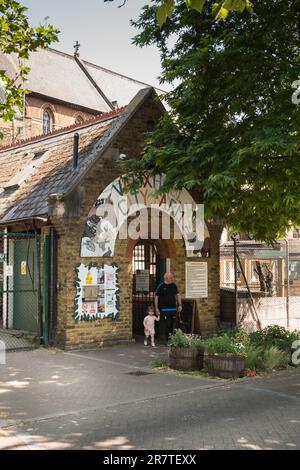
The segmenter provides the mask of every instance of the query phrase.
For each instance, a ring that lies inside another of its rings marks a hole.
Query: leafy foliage
[[[11,76],[5,70],[0,70],[0,84],[4,91],[4,97],[0,103],[0,117],[5,121],[12,120],[17,110],[23,111],[23,104],[24,94],[28,92],[23,86],[30,70],[22,61],[28,59],[30,52],[35,51],[39,48],[45,48],[53,42],[58,40],[57,36],[59,31],[51,25],[44,26],[40,24],[36,27],[31,27],[26,16],[26,7],[20,5],[19,1],[13,0],[0,0],[0,49],[2,53],[10,54],[15,53],[18,59],[18,71],[15,76]]]
[[[256,372],[274,369],[280,367],[287,367],[291,358],[292,345],[300,336],[300,332],[295,331],[290,332],[284,328],[277,325],[273,325],[267,327],[260,331],[247,334],[240,325],[229,332],[224,332],[207,339],[203,341],[203,345],[209,352],[218,353],[229,353],[242,354],[245,358],[245,369]]]
[[[288,365],[289,359],[289,355],[275,346],[272,346],[264,350],[263,359],[263,365],[266,370],[271,370],[280,367],[284,367]]]
[[[248,369],[256,371],[262,370],[264,368],[263,363],[262,356],[263,358],[263,349],[261,346],[255,347],[256,346],[251,346],[246,349],[245,358],[245,368]]]
[[[202,339],[198,336],[189,334],[182,333],[184,332],[180,329],[175,329],[173,333],[170,336],[170,341],[169,343],[171,347],[180,348],[198,348],[203,347]]]
[[[211,7],[213,2],[207,0],[200,16],[195,10],[188,11],[184,0],[176,2],[172,17],[160,28],[156,20],[156,10],[161,0],[153,0],[150,6],[145,6],[138,20],[133,23],[140,31],[133,41],[139,46],[156,45],[160,51],[163,71],[161,81],[177,85],[165,98],[171,110],[161,121],[157,130],[149,137],[141,161],[129,163],[129,171],[135,178],[143,172],[152,174],[165,173],[167,177],[161,191],[167,191],[172,188],[193,190],[205,204],[206,218],[230,226],[235,230],[269,242],[284,234],[292,225],[300,227],[300,168],[299,161],[300,117],[299,108],[292,103],[292,84],[300,75],[300,0],[263,0],[256,2],[252,14],[229,15],[226,21],[211,22]]]
[[[243,344],[237,341],[227,333],[222,334],[224,335],[219,336],[215,335],[202,341],[202,345],[206,348],[208,352],[213,353],[221,353],[219,354],[228,353],[240,355],[245,355],[245,348]]]
[[[215,19],[226,19],[229,13],[234,11],[243,12],[246,8],[249,12],[252,7],[252,3],[248,0],[223,0],[218,2],[214,2],[211,8],[211,11]],[[157,21],[160,27],[162,27],[169,17],[171,19],[177,0],[161,0],[159,5],[156,10],[156,15]],[[204,7],[208,0],[185,0],[186,8],[189,10],[194,10],[201,13]],[[119,8],[123,6],[127,3],[127,0],[123,0],[123,3],[119,4]],[[104,2],[111,2],[115,0],[104,0]]]
[[[249,334],[250,343],[255,346],[261,346],[264,348],[274,346],[283,351],[290,352],[292,347],[293,342],[300,339],[300,333],[295,330],[291,332],[287,330],[283,327],[276,325],[272,325],[267,327],[260,331],[254,332]]]
[[[214,2],[211,7],[211,11],[213,15],[216,19],[220,19],[225,20],[230,12],[233,11],[243,12],[246,8],[249,11],[252,7],[252,3],[248,0],[222,0],[224,1]],[[156,17],[159,25],[161,28],[167,19],[172,17],[176,3],[180,3],[173,0],[161,0],[161,5],[157,8],[156,13]],[[195,10],[201,13],[204,7],[208,2],[207,0],[185,0],[186,6],[188,10]]]

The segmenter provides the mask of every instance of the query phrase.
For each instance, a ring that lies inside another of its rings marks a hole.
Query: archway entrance
[[[161,281],[165,272],[166,260],[160,257],[159,251],[156,243],[152,240],[145,239],[139,241],[135,246],[133,250],[132,265],[133,273],[132,294],[133,336],[141,336],[144,334],[143,321],[148,305],[154,305],[155,290]],[[161,328],[157,327],[156,330],[156,337],[160,337],[162,333]]]

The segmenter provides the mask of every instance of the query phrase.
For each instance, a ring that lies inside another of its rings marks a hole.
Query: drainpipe
[[[50,241],[50,237],[49,233],[46,233],[44,239],[44,280],[43,311],[44,315],[43,322],[43,342],[44,346],[48,347],[49,343],[49,294],[50,272],[51,266]]]
[[[289,270],[289,244],[288,239],[284,239],[286,246],[286,283],[287,281],[286,289],[286,317],[287,329],[289,329],[290,325],[289,305],[289,293],[290,289]]]
[[[77,133],[74,134],[73,152],[73,170],[75,170],[77,168],[78,164],[78,157],[79,139],[79,134]]]

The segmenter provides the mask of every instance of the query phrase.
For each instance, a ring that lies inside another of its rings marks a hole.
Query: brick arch
[[[122,176],[118,176],[105,187],[88,213],[85,233],[82,238],[81,245],[81,257],[87,257],[102,256],[100,244],[97,252],[90,250],[88,244],[94,236],[95,228],[97,224],[98,211],[104,211],[102,217],[107,219],[107,226],[110,230],[111,234],[105,243],[109,243],[106,256],[113,256],[118,238],[118,233],[121,229],[116,222],[116,214],[114,208],[119,208],[119,203],[124,196],[124,183],[122,180]],[[179,227],[186,251],[197,248],[199,253],[199,247],[201,242],[197,234],[192,237],[196,239],[190,243],[188,239],[188,235],[178,222],[170,209],[173,202],[183,204],[189,204],[196,205],[195,201],[187,190],[183,189],[174,194],[169,195],[170,201],[166,200],[168,195],[164,195],[161,200],[153,199],[147,200],[147,191],[152,190],[157,187],[157,184],[161,184],[161,179],[165,175],[158,175],[158,182],[156,177],[145,178],[141,191],[140,199],[137,198],[137,204],[142,204],[143,208],[150,210],[150,204],[154,203],[160,207],[157,210],[161,213],[167,213]],[[173,258],[177,255],[175,247],[179,246],[172,239],[168,241],[162,238],[161,232],[159,228],[158,239],[154,238],[161,253],[161,257]],[[125,211],[122,212],[122,217],[121,224],[123,224],[132,217],[135,212],[139,212],[139,209],[135,209],[135,200],[133,199],[128,206],[125,203]],[[131,241],[124,247],[122,242],[123,253],[124,251],[126,258],[131,258],[135,241]],[[129,210],[130,206],[133,210],[132,214]],[[89,230],[88,222],[93,230]],[[195,242],[195,248],[190,244]],[[147,238],[151,239],[150,233]],[[93,245],[92,248],[98,248]],[[196,244],[198,241],[198,249]],[[202,242],[203,247],[205,242]]]
[[[175,244],[173,240],[173,239],[166,240],[158,239],[153,240],[150,238],[148,239],[154,241],[157,247],[159,254],[160,258],[175,258],[176,256],[176,251]],[[132,258],[133,252],[135,246],[140,240],[141,239],[136,240],[128,239],[125,247],[125,257],[128,258]]]

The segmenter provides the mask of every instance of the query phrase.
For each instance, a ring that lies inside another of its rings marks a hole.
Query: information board
[[[186,262],[186,297],[191,299],[204,298],[208,298],[208,277],[207,262],[195,261],[197,262]]]
[[[142,292],[147,293],[149,292],[149,288],[150,282],[149,283],[150,275],[149,270],[138,270],[137,269],[135,278],[136,282],[136,292]]]

